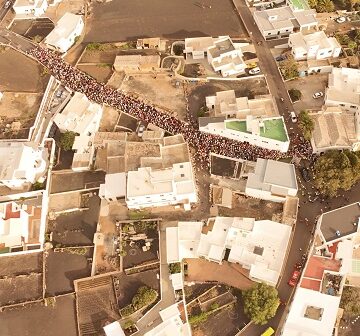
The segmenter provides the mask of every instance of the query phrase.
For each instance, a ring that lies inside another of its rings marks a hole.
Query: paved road
[[[12,4],[7,8],[4,7],[4,6],[6,2],[6,0],[3,0],[0,5],[1,6],[0,9],[0,22],[1,22],[9,10],[11,9],[12,5]],[[11,0],[11,4],[13,1]]]

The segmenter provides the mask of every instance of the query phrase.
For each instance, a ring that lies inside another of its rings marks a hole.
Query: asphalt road
[[[0,22],[2,21],[9,9],[10,10],[12,6],[12,5],[7,8],[4,7],[5,4],[7,0],[3,0],[5,1],[2,1],[0,7],[1,5],[0,10]]]

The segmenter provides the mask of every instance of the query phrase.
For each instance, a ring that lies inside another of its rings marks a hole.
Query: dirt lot
[[[133,78],[123,82],[121,88],[126,92],[134,93],[141,96],[150,102],[164,109],[172,114],[175,112],[175,115],[183,119],[186,113],[186,108],[183,88],[181,85],[176,87],[173,79],[166,74],[157,74],[156,76],[148,74],[142,75],[134,75]]]
[[[238,216],[240,213],[242,217],[247,217],[254,218],[257,220],[263,220],[267,219],[271,220],[275,217],[281,216],[283,208],[282,203],[279,203],[261,200],[253,198],[248,198],[239,195],[235,195],[233,201],[233,209],[219,208],[219,216],[229,216],[227,217]]]
[[[116,128],[123,129],[123,130],[135,132],[137,129],[139,122],[137,119],[125,113],[121,113],[117,123],[116,126]]]
[[[245,36],[245,30],[234,9],[232,1],[228,0],[222,1],[208,0],[203,4],[209,6],[203,9],[199,3],[191,0],[175,1],[154,0],[145,2],[141,0],[126,1],[125,0],[100,3],[93,2],[92,15],[87,23],[85,42],[101,42],[133,40],[142,37],[153,37],[162,36],[168,38],[176,39],[188,37],[229,35],[236,36]]]
[[[28,137],[30,127],[33,126],[41,101],[43,95],[34,93],[15,93],[5,92],[0,102],[0,139],[7,139],[11,138],[24,139]],[[19,122],[20,125],[11,125],[14,121]],[[9,128],[5,128],[8,123],[12,126]]]
[[[90,276],[91,272],[91,266],[87,260],[87,258],[91,258],[93,254],[93,250],[92,248],[88,250],[87,255],[78,255],[65,252],[56,252],[50,251],[46,260],[47,264],[46,281],[46,293],[51,296],[75,291],[73,283],[74,280]]]
[[[248,96],[249,97],[260,95],[268,94],[269,92],[264,78],[250,78],[244,79],[231,81],[227,80],[212,80],[208,82],[202,84],[196,83],[191,83],[187,84],[186,89],[189,101],[189,111],[192,115],[197,117],[197,114],[200,108],[205,105],[205,99],[207,96],[211,96],[215,95],[217,91],[234,90],[236,97]]]
[[[1,313],[0,314],[1,336],[27,335],[46,336],[50,335],[53,336],[77,336],[75,305],[75,298],[72,294],[67,296],[58,298],[54,307],[46,307],[41,303],[29,304],[23,307],[19,307],[12,310],[7,310]]]
[[[42,272],[42,264],[43,252],[33,253],[20,255],[10,256],[2,256],[0,259],[0,277],[5,276],[14,276],[22,274],[29,274],[33,272]]]
[[[36,273],[29,275],[21,275],[13,278],[5,279],[0,279],[0,306],[15,303],[23,302],[31,300],[38,299],[42,297],[42,274]]]
[[[18,34],[31,39],[37,36],[42,39],[46,37],[54,28],[53,22],[47,18],[40,18],[32,20],[34,19],[15,20],[11,26],[10,30]]]
[[[106,131],[113,131],[117,123],[119,115],[119,111],[118,111],[111,107],[105,105],[103,108],[103,112],[102,117],[100,123],[99,131],[101,132]]]
[[[104,63],[99,63],[101,64],[96,64],[86,65],[82,64],[78,65],[78,69],[88,74],[97,80],[97,81],[105,83],[109,80],[111,76],[113,71],[112,68],[112,64]]]
[[[61,244],[67,246],[92,245],[94,232],[95,233],[98,220],[100,205],[100,200],[96,195],[95,197],[90,198],[88,210],[70,212],[59,215],[57,218],[49,223],[47,231],[53,231],[53,240],[54,244]]]
[[[10,48],[6,48],[5,50],[1,49],[0,52],[0,91],[25,92],[33,92],[38,93],[44,91],[49,78],[49,75],[43,75],[43,67],[34,61],[20,53]]]

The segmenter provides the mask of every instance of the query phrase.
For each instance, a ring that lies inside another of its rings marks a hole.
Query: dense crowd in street
[[[202,132],[192,125],[169,115],[161,111],[157,107],[147,104],[140,100],[108,86],[102,83],[97,82],[94,78],[80,71],[64,61],[57,53],[40,47],[36,47],[28,52],[31,56],[35,58],[50,71],[50,73],[64,85],[72,90],[83,93],[91,100],[100,104],[106,104],[120,110],[146,122],[151,123],[159,127],[172,134],[182,134],[184,138],[189,144],[197,149],[197,159],[204,163],[208,163],[209,153],[211,152],[225,156],[245,159],[254,161],[257,157],[272,159],[277,159],[289,156],[289,153],[281,153],[277,151],[262,148],[244,142],[240,142],[223,137]],[[310,155],[308,143],[304,143],[292,148],[297,152],[290,153],[291,156],[296,155],[300,157],[307,157]]]

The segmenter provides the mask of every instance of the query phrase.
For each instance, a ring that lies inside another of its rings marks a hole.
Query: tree
[[[293,89],[293,88],[289,90],[288,91],[289,95],[293,103],[294,102],[299,101],[301,99],[302,95],[301,91],[297,89]]]
[[[315,126],[313,119],[310,116],[308,112],[309,111],[304,110],[300,112],[299,117],[299,126],[303,133],[304,137],[306,140],[310,140]]]
[[[140,287],[135,295],[132,300],[132,304],[135,310],[137,310],[152,303],[156,298],[157,296],[157,292],[153,289],[146,286],[141,286],[143,287]]]
[[[349,48],[354,51],[357,47],[357,43],[354,41],[349,41],[347,45],[348,47]]]
[[[359,315],[360,313],[360,292],[358,288],[356,288],[349,286],[344,286],[341,298],[340,307],[344,309],[346,313],[347,313],[351,315]]]
[[[178,261],[177,263],[173,263],[169,264],[169,270],[171,274],[180,273],[181,271],[181,265]]]
[[[336,150],[332,150],[327,152],[318,158],[314,167],[314,183],[321,193],[331,197],[335,196],[340,189],[348,190],[360,180],[360,152],[352,152],[348,150],[340,151]]]
[[[333,12],[335,8],[334,3],[333,4],[332,0],[318,0],[316,8],[316,11],[320,13],[331,12]]]
[[[71,150],[75,139],[76,133],[75,133],[71,131],[66,131],[66,132],[61,134],[59,141],[59,147],[66,151]]]
[[[255,324],[259,324],[263,325],[267,323],[269,319],[275,315],[280,303],[278,292],[275,287],[268,285],[264,283],[258,283],[251,288],[247,290],[242,292],[242,296],[244,301],[244,312]]]
[[[316,0],[308,0],[308,3],[311,8],[316,9],[318,1]]]
[[[299,77],[298,64],[294,59],[292,56],[284,60],[279,63],[280,69],[283,76],[285,80],[293,79]]]

